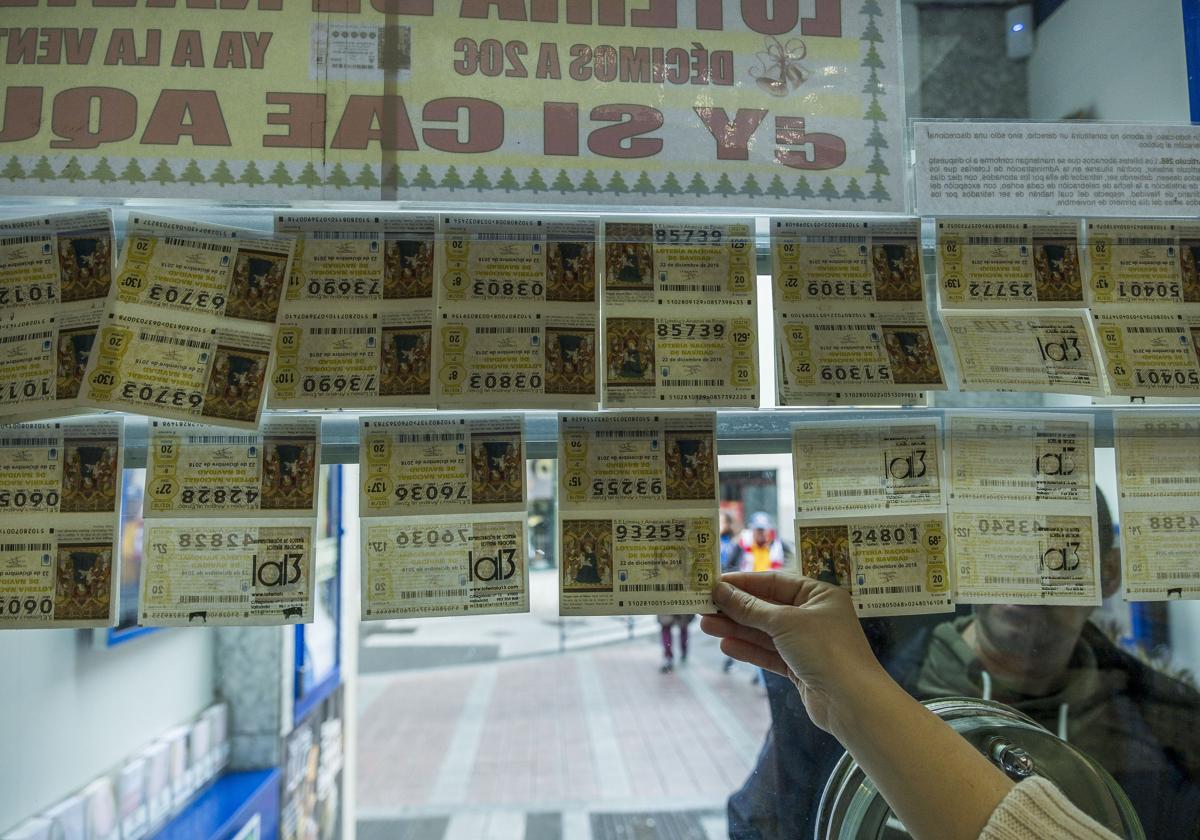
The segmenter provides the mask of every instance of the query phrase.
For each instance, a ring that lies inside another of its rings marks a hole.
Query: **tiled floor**
[[[439,668],[410,669],[361,676],[365,701],[360,710],[357,805],[361,840],[701,840],[724,835],[724,799],[748,776],[770,718],[761,687],[751,684],[752,670],[743,667],[725,674],[714,641],[701,636],[693,623],[692,661],[669,674],[661,674],[657,634],[585,650]]]

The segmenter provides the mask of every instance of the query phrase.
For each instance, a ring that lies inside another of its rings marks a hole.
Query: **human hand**
[[[701,630],[722,639],[720,648],[728,656],[785,676],[794,683],[813,723],[834,735],[839,722],[833,715],[851,695],[879,677],[888,679],[866,640],[847,592],[839,587],[797,575],[777,571],[771,572],[725,574],[712,595],[722,614],[702,616]]]

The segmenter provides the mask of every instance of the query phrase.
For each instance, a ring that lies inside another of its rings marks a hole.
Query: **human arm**
[[[964,840],[978,838],[1014,785],[1005,775],[944,722],[911,697],[886,674],[871,651],[846,592],[838,587],[785,573],[727,574],[713,596],[723,614],[703,617],[702,630],[722,638],[721,648],[726,654],[785,676],[795,685],[813,723],[834,735],[858,762],[908,829],[917,840]],[[1097,834],[1080,836],[1109,837],[1099,828]],[[1000,834],[1005,840],[1019,835]]]

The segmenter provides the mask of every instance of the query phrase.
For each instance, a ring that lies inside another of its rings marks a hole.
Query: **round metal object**
[[[952,697],[928,701],[924,704],[1015,781],[1036,775],[1052,781],[1076,806],[1120,837],[1136,840],[1146,838],[1128,798],[1112,778],[1094,759],[1062,740],[1019,711],[999,703],[971,698]],[[814,836],[816,840],[899,840],[910,836],[875,787],[848,752],[836,764],[822,794]],[[924,768],[914,768],[914,772],[925,772]]]

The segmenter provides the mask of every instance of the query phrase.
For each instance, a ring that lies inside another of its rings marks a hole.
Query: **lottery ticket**
[[[83,406],[133,412],[167,419],[194,420],[243,428],[257,425],[273,363],[273,344],[281,297],[291,260],[293,241],[236,229],[138,215],[130,216],[128,234],[93,352],[89,354],[78,403]]]
[[[932,417],[918,420],[885,420],[842,423],[816,422],[794,424],[792,447],[797,517],[857,515],[884,511],[905,513],[940,512],[945,511],[944,473],[941,457],[941,421]]]
[[[1200,599],[1200,561],[1194,548],[1200,529],[1200,437],[1200,419],[1185,413],[1126,411],[1114,413],[1122,566],[1122,588],[1126,600]]]
[[[1008,311],[942,312],[942,320],[955,357],[960,390],[1023,391],[1066,393],[1100,396],[1106,392],[1088,319],[1083,311],[1046,310],[1035,312]]]
[[[0,427],[0,628],[106,627],[115,624],[119,578],[117,539],[123,457],[123,428],[120,419],[106,418],[53,423],[31,423]]]
[[[314,532],[312,522],[259,525],[254,517],[239,519],[147,519],[143,540],[143,557],[139,593],[139,623],[146,626],[229,625],[270,625],[309,622],[313,617]]]
[[[921,259],[920,220],[888,221],[839,221],[820,219],[771,219],[774,299],[776,308],[860,308],[865,311],[890,308],[905,309],[917,305],[924,311],[924,279]]]
[[[598,404],[596,315],[589,313],[566,314],[528,310],[519,312],[440,311],[436,340],[440,353],[437,381],[439,407],[472,408],[593,408]]]
[[[1100,570],[1096,523],[1092,417],[1079,415],[959,414],[949,415],[947,454],[951,532],[957,599],[963,603],[1025,603],[1095,605],[1100,604]]]
[[[147,461],[146,495],[142,510],[146,518],[242,518],[317,517],[317,480],[320,470],[320,420],[300,417],[266,419],[260,431],[245,433],[172,421],[151,421]]]
[[[518,414],[467,418],[440,414],[435,418],[365,418],[360,421],[360,455],[362,490],[361,512],[365,516],[408,516],[492,512],[523,512],[525,508],[525,460],[521,418]]]
[[[110,210],[96,210],[25,218],[0,220],[0,308],[10,311],[47,306],[60,307],[67,304],[104,301],[110,291],[115,240]]]
[[[756,319],[746,312],[746,317],[669,316],[664,312],[656,317],[605,317],[604,402],[606,406],[653,408],[684,405],[757,407],[761,398],[757,370]]]
[[[656,222],[606,222],[604,230],[604,305],[608,309],[627,308],[649,312],[658,307],[732,307],[741,311],[754,304],[756,279],[753,226],[742,222],[722,221],[665,220]]]
[[[571,514],[561,517],[559,535],[561,575],[560,615],[613,615],[714,612],[711,594],[718,578],[719,540],[715,527],[715,517],[664,513],[660,516],[613,516]]]
[[[1200,395],[1200,315],[1174,311],[1179,307],[1156,307],[1137,311],[1093,311],[1093,319],[1099,348],[1102,354],[1110,393],[1117,396],[1176,397]]]
[[[558,219],[551,221],[517,217],[444,216],[437,265],[439,307],[443,310],[513,308],[523,311],[552,308],[597,314],[597,225],[594,220]]]
[[[904,515],[898,516],[866,515],[853,518],[798,519],[795,524],[801,571],[805,576],[836,584],[848,590],[860,616],[901,615],[950,611],[954,609],[947,552],[948,541],[944,514],[922,516]]]
[[[145,317],[119,310],[107,312],[98,334],[98,347],[91,353],[84,379],[82,405],[167,418],[190,420],[244,428],[256,428],[263,408],[267,376],[271,366],[271,338],[258,332]]]
[[[1042,307],[1081,308],[1086,306],[1080,263],[1079,226],[1075,220],[1043,219],[942,220],[937,220],[937,279],[942,308],[999,309],[1007,310]]]
[[[8,422],[56,417],[74,413],[79,407],[78,398],[88,361],[103,315],[103,306],[93,302],[49,308],[12,310],[0,316],[0,418]]]
[[[1200,256],[1200,225],[1191,223],[1115,220],[1087,222],[1087,283],[1092,309],[1099,311],[1114,309],[1154,309],[1175,313],[1182,308],[1192,312],[1200,311],[1200,277],[1197,260]]]
[[[360,478],[362,619],[520,612],[529,611],[526,526],[526,467],[521,416],[517,415],[457,416],[440,413],[435,417],[373,417],[360,420]]]
[[[364,518],[362,525],[362,617],[365,621],[393,618],[528,612],[529,606],[525,524],[523,515],[493,518],[471,516],[408,518]]]
[[[434,404],[432,372],[437,348],[433,340],[432,309],[419,307],[411,310],[397,309],[347,311],[341,309],[284,315],[275,338],[276,366],[270,385],[270,403],[273,408],[313,408],[430,407]]]
[[[376,310],[388,301],[425,301],[432,310],[434,291],[433,283],[436,218],[428,215],[366,214],[304,214],[287,213],[276,216],[275,232],[297,237],[295,251],[284,297],[286,310],[333,302],[341,307],[370,303]]]
[[[778,385],[781,405],[789,404],[806,392],[825,393],[842,389],[864,393],[891,393],[916,385],[922,390],[944,390],[946,386],[933,335],[923,314],[896,313],[885,318],[872,313],[783,311],[776,314],[781,353],[780,368],[783,376]]]
[[[715,416],[712,412],[608,413],[559,416],[559,489],[560,611],[562,615],[598,615],[712,612],[711,593],[719,572],[719,542],[716,529],[717,497]]]

